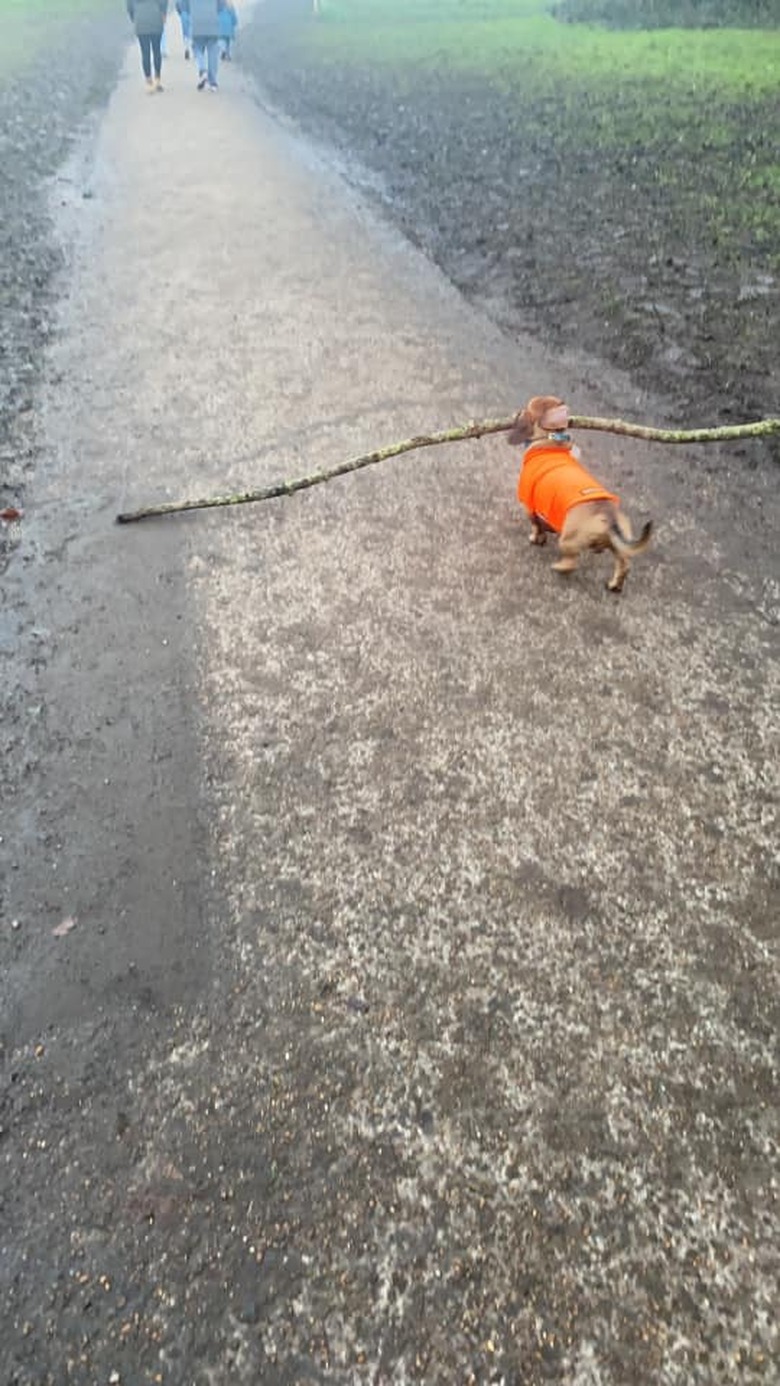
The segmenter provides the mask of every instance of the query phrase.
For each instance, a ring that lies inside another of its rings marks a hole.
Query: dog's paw
[[[623,582],[614,583],[610,580],[605,583],[606,590],[615,595],[621,595],[623,588]]]

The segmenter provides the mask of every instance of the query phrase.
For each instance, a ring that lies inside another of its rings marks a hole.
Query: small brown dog
[[[619,508],[619,498],[607,490],[581,466],[579,450],[565,433],[569,418],[568,407],[556,396],[533,397],[518,414],[508,440],[512,444],[528,444],[518,484],[518,498],[531,516],[530,543],[543,546],[548,532],[558,533],[561,557],[553,566],[556,572],[568,573],[574,570],[582,553],[589,549],[596,551],[611,550],[615,560],[614,570],[607,584],[608,590],[618,593],[622,590],[632,557],[648,548],[653,524],[646,522],[638,539],[634,541],[630,521]]]

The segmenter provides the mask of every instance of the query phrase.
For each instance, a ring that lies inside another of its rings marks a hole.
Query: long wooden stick
[[[634,424],[616,420],[570,416],[569,427],[607,432],[656,442],[674,444],[692,444],[731,441],[744,438],[767,437],[780,432],[780,418],[771,418],[748,424],[689,430],[669,430]]]
[[[125,524],[144,519],[197,509],[233,506],[287,496],[413,450],[448,443],[480,438],[487,435],[511,430],[515,422],[514,415],[510,418],[474,421],[466,425],[426,435],[419,435],[348,460],[328,469],[320,470],[302,477],[243,492],[159,504],[116,515],[117,523]],[[569,423],[570,428],[595,430],[664,443],[691,444],[769,436],[780,432],[780,419],[768,419],[749,424],[697,430],[668,430],[633,424],[618,420],[571,416]]]

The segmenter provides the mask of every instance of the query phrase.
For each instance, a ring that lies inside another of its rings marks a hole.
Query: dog
[[[619,497],[607,490],[581,466],[579,450],[566,433],[570,413],[564,402],[553,396],[538,396],[530,399],[516,417],[507,441],[514,445],[527,445],[518,484],[518,498],[531,517],[530,543],[543,546],[550,531],[559,535],[560,559],[552,565],[555,571],[565,574],[573,572],[585,550],[611,551],[615,561],[614,569],[606,585],[612,593],[621,593],[633,557],[648,548],[651,539],[652,522],[645,524],[638,539],[634,539],[630,523],[619,507]]]

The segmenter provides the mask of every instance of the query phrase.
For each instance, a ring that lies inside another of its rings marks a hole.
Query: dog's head
[[[569,420],[569,412],[567,407],[559,398],[552,396],[533,396],[515,418],[513,430],[508,434],[508,443],[513,444],[521,444],[567,427]]]

